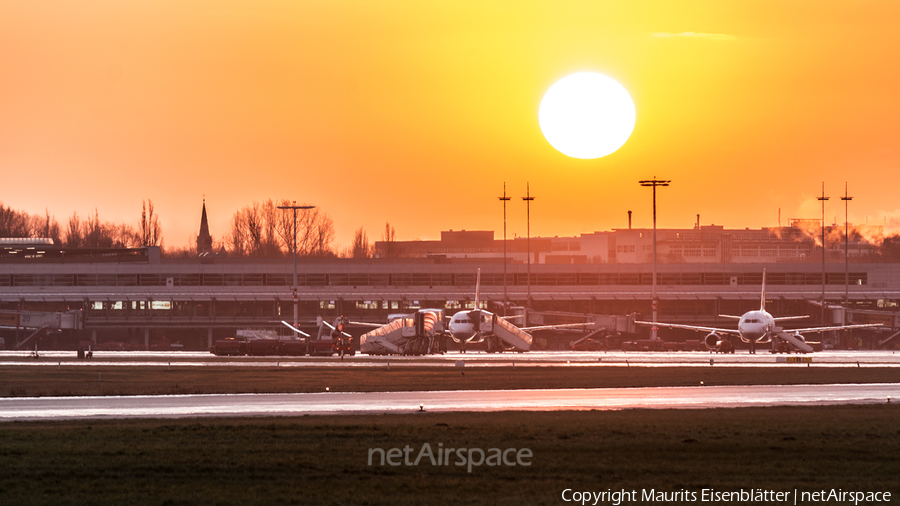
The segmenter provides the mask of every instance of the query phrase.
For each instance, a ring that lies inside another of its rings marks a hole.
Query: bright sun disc
[[[634,128],[636,114],[634,104],[625,88],[609,77],[591,72],[580,72],[566,77],[556,82],[545,94],[539,109],[539,125],[546,139],[557,150],[570,157],[584,159],[600,158],[616,151],[628,140]]]

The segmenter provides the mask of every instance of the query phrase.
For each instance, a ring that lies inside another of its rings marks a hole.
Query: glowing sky
[[[255,200],[284,197],[318,205],[333,217],[339,243],[346,246],[360,225],[375,239],[390,220],[401,240],[438,238],[442,229],[491,229],[502,235],[501,187],[508,183],[510,236],[525,233],[524,185],[532,185],[532,235],[567,235],[626,226],[628,210],[633,210],[635,226],[650,226],[650,192],[636,182],[655,176],[674,181],[658,194],[661,227],[691,227],[695,220],[735,227],[775,226],[779,218],[819,217],[817,194],[825,180],[827,221],[844,219],[839,195],[850,181],[850,221],[900,225],[900,91],[900,1],[802,1],[496,1],[400,2],[179,0],[178,1],[0,1],[0,202],[38,214],[46,208],[62,223],[73,210],[83,216],[97,207],[101,219],[138,224],[142,198],[154,200],[168,246],[184,246],[198,231],[201,199],[206,194],[213,237],[222,238],[234,210]],[[543,94],[558,79],[578,71],[600,72],[623,84],[635,102],[637,120],[631,139],[613,155],[594,160],[569,159],[548,144],[539,130],[537,112]]]

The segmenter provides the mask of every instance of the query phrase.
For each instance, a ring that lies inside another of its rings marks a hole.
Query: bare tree
[[[360,227],[355,233],[351,249],[351,254],[352,258],[370,258],[372,255],[371,247],[365,231],[363,227]]]
[[[140,226],[140,238],[139,242],[140,246],[159,246],[162,238],[161,228],[158,221],[158,216],[154,214],[154,206],[151,199],[146,202],[142,201],[142,210]]]
[[[84,237],[82,231],[81,220],[76,211],[68,220],[65,243],[66,247],[73,248],[83,247],[84,243]]]
[[[387,258],[392,258],[396,256],[396,249],[393,244],[396,238],[396,229],[387,222],[386,222],[382,240],[385,244],[383,246],[383,255]]]
[[[290,253],[294,234],[293,212],[280,211],[276,208],[280,205],[291,205],[290,201],[283,199],[277,201],[270,199],[261,204],[256,202],[237,211],[232,220],[232,230],[227,242],[232,254],[239,256],[249,256],[267,258],[278,258]],[[333,220],[323,211],[314,208],[299,210],[297,214],[297,256],[334,256],[332,245],[334,238]]]
[[[96,208],[93,216],[89,214],[87,218],[82,224],[82,234],[84,238],[84,246],[89,247],[100,247],[107,248],[112,246],[112,239],[105,232],[99,219],[99,215]]]
[[[260,211],[260,206],[256,201],[252,205],[244,208],[240,212],[244,213],[244,218],[243,222],[246,230],[247,250],[249,255],[255,257],[262,257],[262,244],[265,225],[263,222],[263,217]]]
[[[231,230],[229,234],[226,238],[226,242],[232,254],[239,257],[245,256],[247,252],[246,247],[246,229],[244,221],[244,216],[242,212],[238,211],[233,216],[231,224]]]
[[[321,257],[335,257],[336,255],[332,247],[335,235],[333,223],[333,220],[323,212],[318,215],[318,219],[315,223],[316,233],[316,238],[315,247],[310,256]]]
[[[60,226],[55,217],[51,217],[48,210],[45,208],[45,217],[43,221],[42,234],[43,237],[52,239],[56,245],[62,245]]]
[[[386,222],[385,229],[382,239],[385,242],[395,242],[396,232],[395,227],[391,226],[389,222]]]
[[[292,201],[285,199],[280,199],[276,204],[277,213],[275,223],[275,230],[280,243],[288,253],[292,253],[294,228],[293,217],[293,211],[283,210],[277,209],[280,206],[289,206],[293,205]]]
[[[261,210],[264,226],[264,236],[262,242],[262,253],[265,258],[277,258],[283,256],[281,245],[280,235],[277,230],[280,222],[280,212],[272,199],[269,199],[261,205]]]
[[[335,256],[331,245],[334,239],[334,233],[333,220],[323,211],[318,208],[300,210],[298,218],[298,255],[303,256],[326,257]]]
[[[13,237],[25,238],[31,236],[31,219],[27,212],[18,211],[0,204],[0,237],[4,237],[15,238]]]

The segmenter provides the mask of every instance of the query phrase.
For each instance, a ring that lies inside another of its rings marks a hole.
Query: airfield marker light
[[[419,411],[422,412],[424,412],[424,406],[421,402],[419,406]]]
[[[325,389],[326,391],[330,391],[330,387],[327,387],[326,385]]]

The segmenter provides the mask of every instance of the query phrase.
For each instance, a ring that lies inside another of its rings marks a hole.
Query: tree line
[[[275,200],[269,199],[263,202],[255,202],[240,209],[233,214],[229,231],[219,248],[224,247],[229,256],[256,258],[281,258],[293,254],[292,243],[295,231],[294,210],[278,208],[291,206],[292,202],[287,199]],[[340,249],[334,243],[335,236],[333,220],[323,209],[314,208],[296,210],[296,248],[298,257],[325,258],[371,258],[374,254],[374,245],[370,243],[366,231],[361,227],[356,231],[350,247]],[[395,242],[396,230],[387,222],[382,241]]]
[[[25,211],[17,210],[0,203],[0,237],[11,238],[51,238],[55,245],[73,248],[128,248],[148,246],[160,246],[162,242],[162,231],[152,201],[142,201],[142,212],[137,228],[127,224],[119,224],[101,221],[97,210],[83,219],[76,212],[68,219],[64,227],[47,211],[42,215],[29,213]]]
[[[263,202],[254,202],[237,210],[233,215],[227,233],[219,240],[213,237],[213,252],[231,257],[256,258],[283,258],[291,255],[295,231],[298,257],[325,258],[371,258],[374,254],[374,245],[370,244],[365,230],[361,228],[356,231],[352,245],[341,250],[334,244],[335,236],[333,220],[323,209],[315,208],[297,210],[295,225],[293,211],[277,208],[291,205],[291,201],[269,199]],[[47,211],[42,215],[14,209],[0,202],[0,237],[13,238],[51,238],[57,246],[73,248],[130,248],[152,246],[163,246],[163,233],[152,200],[142,201],[141,213],[136,227],[128,224],[102,221],[97,210],[83,218],[76,212],[62,225]],[[186,246],[162,249],[163,254],[170,257],[192,257],[198,255],[195,243]],[[396,230],[387,222],[382,240],[394,242]]]

